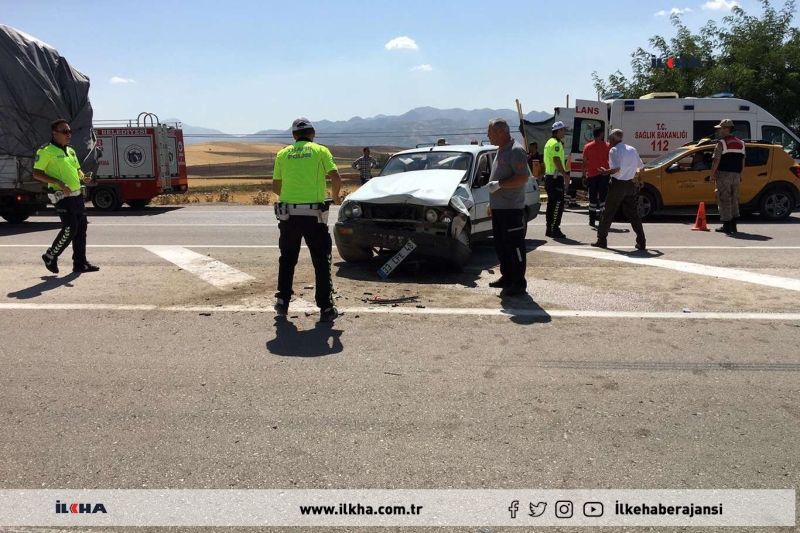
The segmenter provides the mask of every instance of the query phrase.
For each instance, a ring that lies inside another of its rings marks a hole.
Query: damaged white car
[[[334,230],[335,242],[340,255],[347,263],[370,259],[376,249],[399,250],[411,239],[417,245],[414,254],[446,261],[459,267],[466,264],[471,254],[473,243],[492,236],[488,186],[491,166],[497,150],[495,146],[464,145],[460,146],[441,146],[411,149],[395,154],[387,163],[379,176],[369,181],[354,193],[347,196],[339,211],[339,217]],[[526,221],[530,221],[538,215],[540,208],[540,190],[536,181],[532,176],[526,185],[525,194]]]

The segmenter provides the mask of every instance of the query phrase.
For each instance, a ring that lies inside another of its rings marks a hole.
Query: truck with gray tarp
[[[37,149],[51,140],[50,125],[54,120],[62,118],[68,121],[73,132],[70,143],[81,161],[84,172],[94,171],[96,164],[95,135],[92,129],[93,112],[88,96],[90,83],[88,77],[74,68],[52,47],[30,35],[5,25],[0,25],[0,217],[11,223],[21,223],[34,213],[45,208],[48,202],[46,184],[33,179],[33,165]]]

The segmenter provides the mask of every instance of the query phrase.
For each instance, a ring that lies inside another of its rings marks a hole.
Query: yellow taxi
[[[710,172],[716,140],[705,140],[694,144],[689,144],[670,152],[647,163],[642,171],[644,185],[639,194],[639,212],[643,219],[658,211],[674,207],[696,206],[702,201],[708,206],[716,206],[715,183],[710,180]],[[740,210],[743,214],[757,212],[766,220],[786,220],[800,202],[800,167],[790,155],[779,145],[773,145],[763,141],[746,141],[746,157],[739,194]]]

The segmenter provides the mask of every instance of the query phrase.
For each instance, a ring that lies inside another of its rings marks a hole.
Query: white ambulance
[[[678,98],[677,93],[656,93],[637,99],[621,99],[605,101],[577,100],[574,108],[556,108],[554,120],[563,122],[569,126],[565,143],[571,154],[571,178],[581,178],[582,152],[585,144],[592,140],[594,127],[602,127],[607,133],[616,128],[623,129],[625,142],[636,148],[645,163],[685,144],[713,136],[715,132],[714,126],[726,118],[733,119],[735,126],[734,135],[743,139],[760,140],[779,145],[796,160],[800,160],[800,139],[766,110],[750,102],[735,98]]]

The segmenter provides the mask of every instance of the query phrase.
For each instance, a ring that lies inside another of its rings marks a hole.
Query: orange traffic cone
[[[705,202],[700,202],[697,215],[696,221],[694,227],[691,229],[694,231],[710,231],[706,224]]]

